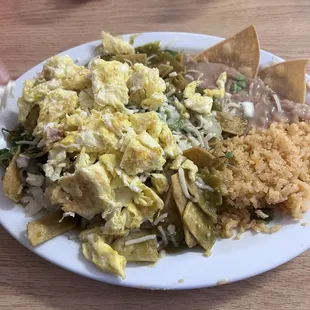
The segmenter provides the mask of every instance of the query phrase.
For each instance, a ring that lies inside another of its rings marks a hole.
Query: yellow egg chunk
[[[184,101],[184,105],[189,109],[200,114],[208,114],[212,111],[211,110],[213,104],[213,100],[212,97],[204,96],[200,94],[195,92],[196,88],[199,84],[199,81],[192,81],[194,82],[189,83],[184,90],[183,94],[185,99]]]
[[[152,186],[155,190],[157,194],[162,195],[168,190],[169,186],[168,180],[166,176],[162,174],[156,173],[152,173],[151,176],[151,182]]]
[[[133,67],[134,73],[129,79],[127,83],[131,96],[131,99],[142,107],[143,109],[156,110],[165,103],[167,99],[164,93],[166,86],[165,82],[159,75],[159,70],[156,68],[151,68],[147,67],[140,63],[136,63]]]
[[[51,91],[61,87],[61,85],[56,79],[52,79],[48,81],[46,81],[42,83],[37,84],[36,80],[35,79],[33,80],[29,80],[25,81],[23,91],[23,98],[26,102],[31,103],[37,102],[43,99]]]
[[[50,92],[45,96],[44,100],[39,103],[40,109],[39,118],[38,116],[37,125],[34,131],[35,136],[43,137],[43,133],[46,125],[51,124],[52,128],[55,125],[59,124],[62,119],[67,115],[65,114],[75,113],[75,111],[78,106],[78,97],[76,92],[72,91],[64,90],[59,88]]]
[[[158,140],[158,138],[162,130],[163,123],[158,116],[159,115],[155,112],[151,111],[152,112],[140,113],[136,113],[130,116],[129,118],[132,124],[132,126],[136,133],[139,134],[145,131],[149,134],[156,140]]]
[[[104,123],[107,128],[115,133],[118,137],[122,137],[131,127],[131,123],[129,120],[128,115],[124,114],[120,112],[116,112],[114,113],[106,113],[102,115],[102,119]]]
[[[225,95],[225,86],[227,79],[227,75],[226,71],[221,74],[216,82],[218,89],[205,89],[204,92],[207,96],[216,98],[220,99],[224,97]]]
[[[84,67],[76,65],[68,55],[64,55],[62,56],[55,56],[48,59],[44,65],[43,70],[43,75],[46,80],[50,80],[55,79],[59,82],[64,89],[69,90],[83,90],[91,85],[91,75],[90,70]]]
[[[115,194],[110,185],[111,179],[111,175],[99,161],[93,165],[76,170],[75,173],[61,177],[58,181],[59,185],[71,196],[72,201],[63,205],[63,211],[71,211],[76,213],[85,218],[90,219],[94,217],[95,215],[120,206],[115,200]]]
[[[181,154],[181,151],[178,147],[170,129],[158,116],[156,112],[151,111],[151,112],[142,113],[138,113],[134,114],[129,117],[133,127],[136,133],[141,133],[145,131],[155,139],[161,146],[164,150],[165,154],[170,158],[175,158],[176,156]]]
[[[112,249],[112,247],[105,242],[104,238],[98,235],[93,233],[88,235],[88,237],[84,241],[82,245],[82,251],[85,258],[96,265],[101,270],[117,274],[123,278],[125,278],[125,272],[126,260],[124,256],[119,255],[116,251]]]
[[[142,215],[150,221],[153,222],[154,218],[154,216],[158,211],[163,209],[164,205],[164,203],[162,199],[157,195],[155,191],[147,186],[143,183],[141,183],[139,187],[140,187],[141,191],[135,195],[133,200],[137,207],[140,211]]]
[[[128,55],[136,53],[132,45],[120,38],[111,36],[109,33],[103,31],[101,32],[102,38],[102,42],[103,50],[104,54],[113,55]]]
[[[138,138],[131,139],[130,142],[126,148],[120,165],[125,171],[128,175],[137,175],[138,173],[149,172],[155,170],[160,170],[166,161],[163,155],[164,155],[163,149],[161,147],[147,132],[143,132],[136,137]]]
[[[123,63],[116,61],[107,61],[100,59],[95,59],[92,64],[92,87],[95,101],[94,105],[94,109],[98,110],[102,110],[105,106],[110,106],[117,110],[122,112],[126,112],[125,106],[128,102],[128,89],[126,85],[128,79],[130,74],[131,74],[131,70],[127,63]]]

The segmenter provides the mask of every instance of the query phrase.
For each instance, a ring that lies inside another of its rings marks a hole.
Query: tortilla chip
[[[178,175],[179,174],[174,174],[171,178],[172,183],[173,195],[176,205],[182,218],[187,203],[187,199],[183,194],[179,180]],[[183,227],[184,231],[185,241],[189,248],[193,247],[197,245],[197,242],[194,237],[184,225]]]
[[[161,212],[161,214],[167,213],[168,214],[166,219],[164,223],[160,223],[161,226],[165,229],[171,224],[175,226],[176,234],[175,236],[176,242],[180,242],[185,239],[184,238],[184,234],[183,225],[180,213],[174,199],[173,194],[173,190],[172,186],[171,186],[166,196],[165,201],[164,207]]]
[[[216,205],[206,199],[205,198],[203,192],[193,181],[189,180],[188,179],[187,185],[188,183],[188,188],[191,195],[195,197],[198,205],[203,212],[212,219],[212,220],[215,224],[217,221],[217,210]]]
[[[189,149],[188,149],[183,152],[183,155],[188,159],[194,162],[195,165],[199,167],[197,168],[202,168],[206,166],[208,166],[208,167],[212,165],[212,162],[215,158],[210,152],[203,148],[199,147],[193,147]]]
[[[258,75],[264,82],[267,85],[278,94],[283,97],[298,103],[305,103],[306,87],[306,67],[309,59],[297,59],[293,60],[286,61],[272,65],[260,71],[259,71]]]
[[[22,183],[19,176],[19,170],[16,164],[16,160],[19,155],[18,151],[13,157],[11,160],[9,165],[6,170],[5,174],[3,178],[3,190],[4,194],[12,200],[16,202],[19,202],[22,197],[22,194],[21,189]]]
[[[210,251],[216,239],[214,233],[214,226],[212,220],[207,216],[203,212],[198,206],[191,201],[189,201],[184,211],[183,216],[183,220],[185,225],[195,238],[198,242],[206,251]]]
[[[241,31],[227,39],[222,41],[199,54],[193,58],[197,61],[201,61],[206,60],[210,62],[221,63],[226,65],[232,67],[247,77],[251,78],[255,78],[257,74],[260,60],[260,50],[258,38],[256,31],[253,25],[252,25]]]
[[[132,232],[127,236],[118,238],[110,245],[113,249],[126,258],[127,262],[156,262],[158,259],[157,243],[156,239],[148,240],[143,242],[125,246],[126,241],[139,238],[150,234],[150,232],[145,230],[146,231]]]
[[[59,224],[59,221],[62,217],[63,211],[55,211],[57,212],[49,213],[46,215],[35,221],[28,223],[27,228],[28,238],[32,246],[36,246],[55,237],[64,233],[70,230],[76,226],[76,219],[70,216],[64,218]]]
[[[228,133],[234,135],[242,135],[245,133],[248,123],[248,121],[232,115],[231,113],[217,111],[216,114],[216,118],[219,122],[224,133]]]

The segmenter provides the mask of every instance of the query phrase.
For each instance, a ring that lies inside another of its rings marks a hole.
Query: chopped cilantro
[[[234,93],[238,92],[242,90],[246,87],[246,81],[242,80],[238,81],[233,81],[233,82],[230,89],[231,92]]]
[[[7,167],[10,161],[16,152],[17,152],[18,148],[19,147],[13,147],[12,149],[8,149],[6,148],[0,149],[0,164],[5,167]]]
[[[234,156],[232,152],[230,151],[231,152],[227,152],[225,155],[225,157],[229,159],[229,158],[233,158]]]

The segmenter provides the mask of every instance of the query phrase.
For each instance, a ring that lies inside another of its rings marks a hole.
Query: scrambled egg
[[[141,183],[139,187],[142,191],[135,195],[133,200],[135,204],[136,204],[144,218],[148,219],[149,221],[153,222],[154,216],[156,212],[163,209],[164,205],[164,203],[161,198],[157,195],[155,191],[148,187],[143,183]]]
[[[109,33],[102,31],[102,44],[104,53],[110,55],[124,55],[133,54],[136,52],[135,51],[132,45],[120,38],[114,37],[109,34]]]
[[[177,145],[175,139],[166,123],[161,120],[155,112],[151,111],[152,112],[134,114],[130,116],[130,120],[134,129],[136,133],[141,133],[145,131],[150,135],[160,144],[164,151],[166,155],[170,158],[175,158],[176,156],[181,154],[181,151]]]
[[[221,74],[216,82],[218,89],[205,89],[204,92],[207,96],[216,98],[220,99],[224,97],[225,95],[225,86],[227,79],[227,75],[226,71]]]
[[[155,170],[161,170],[166,161],[164,157],[164,152],[160,145],[147,132],[143,132],[135,138],[131,139],[124,152],[121,163],[120,162],[120,167],[124,169],[127,174],[132,175],[136,175],[140,173],[149,172]]]
[[[128,89],[126,84],[131,72],[131,68],[129,67],[127,63],[123,63],[116,61],[107,61],[100,59],[95,59],[92,64],[92,87],[94,95],[94,108],[97,110],[101,110],[108,105],[118,111],[126,112],[125,106],[128,102],[129,97],[128,94]]]
[[[59,88],[48,93],[45,97],[43,101],[39,102],[40,109],[39,116],[37,121],[37,125],[33,133],[34,135],[42,138],[45,128],[48,124],[52,124],[51,127],[61,130],[61,121],[65,118],[66,114],[75,113],[76,109],[78,106],[78,97],[76,93],[77,92],[65,90]]]
[[[111,210],[116,207],[121,207],[121,205],[115,201],[115,194],[110,185],[111,177],[110,173],[106,169],[100,162],[99,162],[84,168],[78,169],[72,174],[61,177],[58,181],[59,185],[63,188],[64,191],[70,194],[72,200],[63,206],[63,211],[72,211],[88,219],[92,218],[96,215],[108,210]]]
[[[187,85],[183,92],[184,98],[185,98],[184,103],[186,107],[187,108],[200,114],[208,114],[212,111],[211,110],[213,104],[213,100],[212,97],[207,96],[203,96],[200,94],[195,92],[196,88],[199,84],[201,82],[197,81],[193,81]]]
[[[46,80],[50,80],[55,79],[60,83],[61,87],[67,90],[82,90],[90,86],[91,82],[91,77],[90,70],[84,67],[76,65],[68,55],[62,56],[55,56],[50,58],[44,65],[43,71],[43,75]]]
[[[91,113],[89,112],[93,109],[94,105],[94,95],[91,87],[88,88],[83,90],[79,93],[79,100],[81,109],[85,111],[89,114]]]
[[[161,106],[162,106],[167,99],[164,93],[166,86],[165,82],[159,75],[159,70],[156,68],[151,68],[147,67],[140,63],[136,63],[133,67],[134,72],[127,82],[128,87],[131,95],[131,99],[138,104],[144,109],[153,110],[157,110]]]
[[[87,116],[84,120],[83,124],[79,130],[67,132],[65,138],[60,141],[60,146],[64,148],[68,152],[80,152],[84,146],[86,153],[97,153],[101,154],[109,152],[115,152],[118,148],[119,139],[116,134],[107,127],[100,112],[94,110],[91,115]]]
[[[166,192],[167,192],[169,186],[167,177],[165,175],[157,173],[152,173],[151,176],[151,183],[157,194],[162,195]]]
[[[82,250],[83,254],[86,258],[88,260],[95,264],[98,268],[104,271],[115,273],[125,279],[125,271],[124,271],[126,263],[126,259],[124,256],[120,255],[114,250],[113,250],[111,246],[104,241],[106,241],[104,236],[95,233],[91,233],[82,239]]]

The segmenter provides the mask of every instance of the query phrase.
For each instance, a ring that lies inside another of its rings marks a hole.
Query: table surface
[[[148,31],[177,31],[194,32],[226,37],[245,27],[250,23],[254,23],[260,36],[261,47],[286,59],[309,56],[308,52],[310,47],[309,32],[309,24],[310,2],[302,0],[282,0],[280,5],[278,0],[159,0],[155,1],[139,0],[106,1],[84,0],[2,0],[1,4],[0,17],[1,40],[0,45],[0,59],[5,62],[13,79],[43,60],[65,49],[99,38],[100,31],[104,29],[114,34]],[[40,258],[19,244],[0,227],[0,309],[87,309],[91,308],[132,309],[196,309],[261,309],[309,309],[310,250],[290,262],[274,270],[247,280],[214,288],[181,292],[175,291],[146,291],[110,286],[90,280],[61,269]]]

